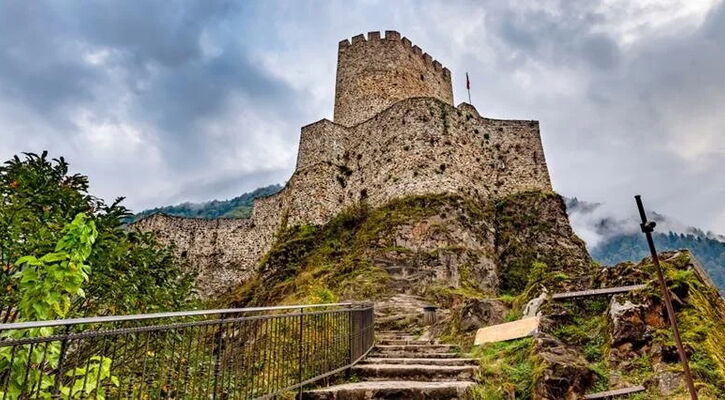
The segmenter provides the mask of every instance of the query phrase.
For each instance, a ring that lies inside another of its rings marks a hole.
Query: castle
[[[156,214],[134,223],[136,229],[155,232],[162,242],[175,245],[179,256],[198,269],[201,295],[208,296],[223,292],[243,282],[251,276],[258,262],[271,247],[280,228],[300,224],[322,224],[346,208],[362,202],[374,208],[400,197],[451,192],[485,200],[529,190],[552,190],[537,121],[492,119],[481,117],[472,105],[465,103],[454,106],[450,71],[396,31],[386,31],[383,37],[378,31],[339,42],[333,121],[324,119],[301,128],[296,169],[283,190],[276,195],[256,201],[250,219],[192,219]]]

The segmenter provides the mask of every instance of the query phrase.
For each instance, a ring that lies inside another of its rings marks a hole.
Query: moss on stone
[[[396,227],[441,213],[444,208],[464,209],[475,218],[483,218],[484,211],[473,202],[458,196],[442,194],[410,197],[389,202],[386,206],[371,210],[363,205],[351,208],[340,214],[323,226],[302,225],[289,227],[281,231],[271,251],[261,260],[258,277],[237,288],[231,296],[220,299],[222,303],[234,305],[264,305],[314,301],[321,297],[314,294],[326,291],[333,297],[349,300],[374,300],[388,293],[386,285],[389,275],[384,269],[375,265],[373,261],[375,254],[391,251],[408,254],[411,250],[397,245],[392,241]],[[474,291],[473,285],[468,284],[460,290],[465,293]],[[460,221],[474,229],[475,221]]]
[[[505,293],[519,294],[530,286],[532,274],[537,274],[542,281],[547,277],[541,276],[545,272],[550,274],[559,282],[550,282],[549,289],[568,287],[570,280],[569,275],[582,275],[591,273],[591,262],[583,242],[573,234],[567,220],[564,203],[560,196],[552,192],[531,191],[520,193],[502,198],[495,202],[495,228],[497,232],[497,249],[500,266],[501,290]],[[539,270],[542,263],[546,265],[546,270]]]

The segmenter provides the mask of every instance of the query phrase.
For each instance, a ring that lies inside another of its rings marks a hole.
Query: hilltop
[[[237,307],[336,302],[349,300],[374,302],[376,331],[393,331],[417,337],[453,343],[481,363],[476,376],[467,377],[468,396],[478,399],[575,399],[587,394],[637,385],[646,387],[639,399],[678,398],[685,392],[662,302],[654,284],[652,262],[646,259],[606,268],[592,260],[584,242],[573,233],[564,199],[553,191],[537,121],[487,119],[471,104],[454,105],[450,71],[396,31],[355,36],[339,42],[333,121],[324,119],[302,127],[296,169],[281,191],[254,201],[249,218],[189,218],[156,213],[136,221],[131,228],[152,232],[198,272],[197,283],[201,296],[215,307]],[[701,398],[718,399],[725,397],[725,302],[699,263],[685,250],[661,255]],[[534,317],[538,325],[526,338],[471,347],[477,329]],[[634,285],[620,294],[555,298],[554,294]],[[368,381],[367,399],[383,387],[402,394],[406,381]],[[421,318],[424,305],[437,305],[439,320],[427,323]],[[413,373],[418,367],[392,369]]]

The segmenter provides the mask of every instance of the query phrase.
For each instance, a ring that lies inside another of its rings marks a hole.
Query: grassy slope
[[[590,261],[581,241],[573,235],[566,220],[562,220],[563,203],[556,194],[532,192],[517,195],[488,204],[479,204],[454,196],[445,195],[414,197],[398,200],[378,209],[356,208],[343,212],[324,226],[292,226],[283,230],[278,241],[262,262],[258,276],[220,301],[227,306],[331,302],[343,299],[375,300],[388,292],[388,273],[373,262],[375,255],[381,252],[397,251],[403,254],[410,249],[395,247],[392,239],[398,227],[441,212],[446,207],[464,208],[470,217],[491,220],[496,234],[496,259],[503,285],[497,295],[513,309],[508,319],[518,318],[524,305],[544,286],[552,292],[590,287],[597,281],[597,273],[602,270]],[[687,286],[686,305],[679,314],[685,339],[695,351],[692,362],[705,398],[716,398],[724,393],[722,387],[725,340],[725,311],[711,288],[696,280],[683,269],[684,260],[669,262],[668,273],[674,285]],[[489,345],[473,350],[482,360],[482,384],[475,391],[476,397],[484,399],[531,398],[534,385],[540,370],[531,339]],[[609,348],[607,302],[592,301],[563,304],[567,317],[557,321],[551,333],[577,349],[589,361],[598,378],[589,392],[608,389],[610,376],[614,371],[608,361]],[[470,288],[463,280],[461,287],[429,287],[427,293],[434,302],[454,310],[466,298],[481,298],[486,295]],[[654,374],[651,362],[645,358],[633,361],[633,370],[626,372],[632,383],[647,383]],[[470,345],[472,338],[459,331],[457,319],[453,318],[445,328],[446,339]],[[624,268],[621,276],[641,277],[652,273],[651,267],[644,265],[639,272]],[[665,330],[659,330],[656,339],[665,345],[669,339]],[[660,398],[656,390],[639,396],[642,400]],[[656,297],[656,291],[652,290],[647,295]]]

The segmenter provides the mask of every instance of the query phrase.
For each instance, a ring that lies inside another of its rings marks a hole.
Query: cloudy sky
[[[207,1],[36,1],[0,0],[0,159],[20,152],[49,150],[53,156],[64,155],[76,171],[90,175],[93,193],[108,199],[124,194],[132,210],[181,202],[228,198],[263,185],[285,181],[293,171],[300,126],[332,115],[337,42],[362,32],[391,29],[398,30],[453,71],[455,103],[465,100],[465,71],[471,75],[473,102],[483,115],[496,118],[539,119],[554,188],[565,195],[603,203],[616,212],[632,211],[632,194],[643,193],[649,206],[684,223],[725,233],[725,90],[725,5],[716,0],[498,1]]]

